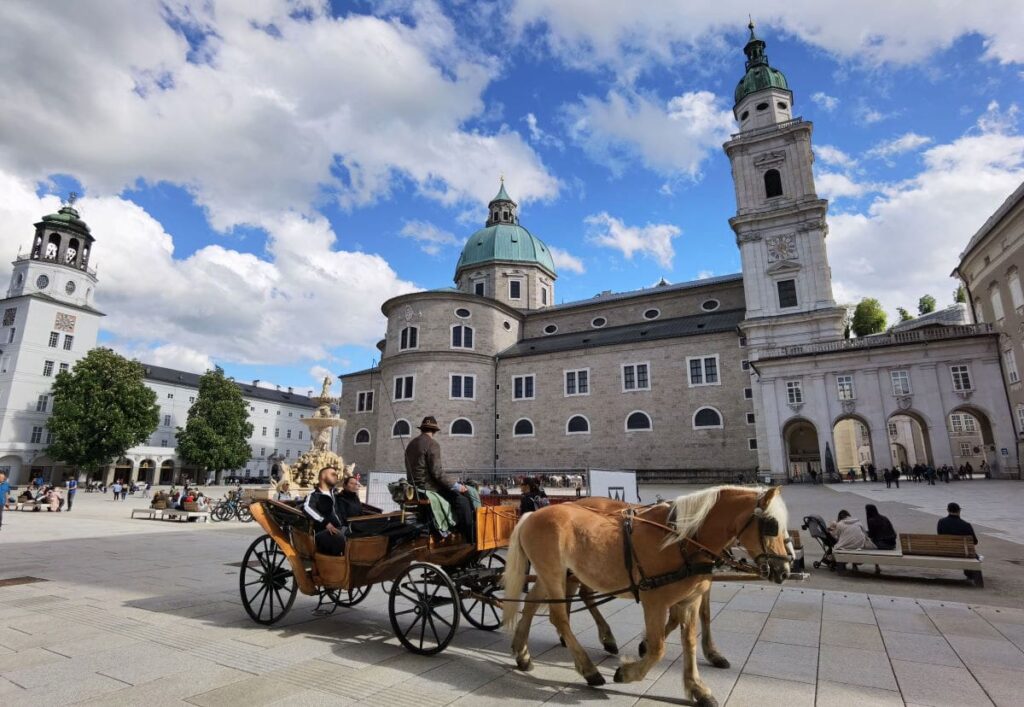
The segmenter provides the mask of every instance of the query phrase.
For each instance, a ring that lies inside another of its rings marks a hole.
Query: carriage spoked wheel
[[[487,601],[476,596],[463,596],[461,603],[461,610],[463,615],[470,624],[479,629],[493,631],[501,626],[501,618],[496,597],[501,586],[501,580],[505,565],[505,558],[495,553],[491,553],[477,563],[470,571],[469,580],[460,582],[460,587],[476,595],[482,595],[495,601]],[[478,578],[473,577],[472,569],[485,570]]]
[[[239,580],[241,597],[247,613],[255,622],[265,625],[273,624],[285,616],[294,602],[298,587],[290,566],[284,553],[269,535],[263,535],[251,544],[244,555]]]
[[[393,582],[389,599],[389,618],[396,637],[411,652],[422,655],[432,655],[443,651],[450,643],[458,628],[460,616],[460,603],[456,586],[446,572],[438,566],[426,563],[414,562]]]
[[[349,608],[358,604],[364,600],[369,593],[372,585],[364,585],[366,586],[354,587],[348,590],[342,589],[325,589],[321,591],[320,602],[321,605],[329,603],[333,606],[325,612],[329,614],[333,613],[334,609],[338,606]],[[316,611],[324,613],[322,609],[318,606]]]

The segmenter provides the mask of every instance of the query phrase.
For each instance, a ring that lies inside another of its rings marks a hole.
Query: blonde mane
[[[672,508],[674,533],[665,541],[665,545],[693,537],[703,524],[711,510],[717,502],[722,491],[731,490],[754,492],[759,497],[769,489],[762,487],[756,487],[729,485],[722,485],[680,496],[670,503]],[[782,498],[778,493],[765,510],[764,514],[777,520],[780,528],[780,532],[785,533],[788,526],[788,511]]]

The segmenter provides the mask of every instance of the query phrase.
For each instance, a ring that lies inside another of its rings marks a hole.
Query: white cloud
[[[530,135],[530,140],[535,143],[556,148],[560,150],[564,149],[564,145],[562,141],[553,135],[545,131],[539,127],[539,122],[534,113],[530,112],[525,115],[522,121],[526,122]]]
[[[908,132],[900,136],[877,144],[865,153],[868,157],[888,160],[892,157],[916,150],[932,142],[932,138],[912,132]]]
[[[873,108],[863,107],[858,110],[858,117],[863,124],[870,125],[880,122],[891,116]]]
[[[814,103],[827,112],[833,112],[838,107],[839,101],[838,97],[831,96],[823,92],[819,91],[812,94],[810,97]]]
[[[0,113],[0,167],[39,181],[57,172],[76,176],[93,196],[119,193],[127,186],[165,181],[186,187],[207,210],[213,227],[273,223],[277,214],[294,210],[309,214],[311,204],[333,197],[345,205],[365,204],[388,195],[396,180],[408,180],[421,194],[445,204],[478,203],[489,199],[495,173],[504,171],[522,201],[552,198],[560,186],[520,135],[504,126],[494,131],[464,128],[466,122],[486,115],[483,93],[498,72],[497,60],[473,52],[470,43],[460,42],[450,21],[430,2],[410,4],[406,21],[355,14],[334,19],[323,1],[262,0],[248,3],[214,0],[202,3],[111,0],[99,3],[0,3],[0,82],[5,108]],[[165,20],[167,16],[186,28],[194,46]]]
[[[709,270],[702,270],[697,273],[696,280],[710,279],[714,275],[713,271]]]
[[[672,241],[681,235],[681,230],[672,224],[647,224],[643,226],[628,226],[621,220],[603,212],[599,214],[589,216],[584,220],[590,230],[588,240],[600,246],[619,250],[628,260],[632,260],[635,254],[639,254],[655,261],[664,268],[672,268],[675,253]]]
[[[847,197],[857,198],[863,195],[872,189],[871,185],[854,181],[851,177],[844,174],[832,172],[817,172],[815,176],[816,189],[820,197],[832,200]]]
[[[416,289],[411,283],[402,281],[380,256],[336,249],[336,237],[324,217],[308,217],[292,212],[267,218],[268,240],[264,257],[211,244],[184,258],[175,258],[173,237],[139,205],[119,197],[83,198],[78,204],[96,239],[92,262],[98,269],[97,307],[107,314],[101,325],[114,337],[113,346],[143,360],[196,370],[207,368],[210,360],[243,363],[282,364],[329,358],[330,349],[344,345],[373,346],[385,322],[379,310],[380,300]],[[33,182],[0,170],[0,229],[6,246],[13,249],[19,233],[28,247],[32,223],[59,206],[53,196],[36,197]],[[11,269],[6,258],[0,260],[0,279],[6,279]]]
[[[400,232],[403,237],[417,241],[421,250],[430,255],[438,255],[443,248],[461,245],[462,241],[453,234],[429,222],[420,220],[412,220],[406,222]]]
[[[572,272],[578,274],[585,274],[585,267],[583,261],[578,257],[561,248],[553,246],[547,246],[552,256],[556,270],[560,272]]]
[[[865,212],[830,216],[829,254],[837,291],[847,301],[855,301],[864,296],[878,297],[891,313],[900,305],[912,310],[921,295],[931,293],[943,304],[948,302],[955,283],[948,276],[970,238],[1024,178],[1024,138],[1004,124],[994,131],[991,116],[999,112],[998,106],[991,106],[974,131],[952,142],[931,147],[922,153],[923,169],[915,177],[889,188],[875,198]]]
[[[314,365],[309,370],[309,374],[312,380],[318,388],[315,392],[319,392],[325,378],[329,379],[331,381],[332,387],[336,384],[335,382],[337,374],[325,367],[320,365]]]
[[[621,174],[630,160],[638,159],[650,169],[665,175],[681,174],[697,179],[703,161],[727,139],[734,125],[732,113],[709,91],[688,92],[671,99],[666,103],[639,93],[612,89],[604,99],[586,96],[566,109],[569,134],[594,160],[607,166],[616,174]]]
[[[852,168],[857,166],[857,160],[838,148],[830,145],[820,145],[813,148],[814,155],[819,159],[826,164],[846,169]]]

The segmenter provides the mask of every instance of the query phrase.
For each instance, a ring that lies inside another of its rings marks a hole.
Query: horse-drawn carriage
[[[252,516],[266,533],[251,544],[244,555],[239,578],[241,598],[251,619],[266,626],[281,620],[290,610],[298,592],[319,598],[317,612],[332,613],[337,606],[352,607],[365,599],[374,584],[381,584],[389,594],[388,613],[395,636],[408,650],[422,655],[442,652],[454,638],[462,616],[477,629],[496,630],[502,621],[496,603],[490,599],[500,587],[505,560],[496,552],[506,546],[517,521],[516,509],[508,507],[483,507],[477,510],[477,542],[468,544],[458,532],[443,537],[431,531],[424,517],[427,501],[410,497],[399,511],[350,518],[350,533],[343,556],[318,554],[311,522],[303,512],[291,504],[266,499],[251,504]]]

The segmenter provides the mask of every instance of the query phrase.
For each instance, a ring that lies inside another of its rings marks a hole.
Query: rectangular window
[[[8,343],[12,343],[14,342],[16,333],[16,330],[13,326],[9,331],[8,340],[7,344]]]
[[[36,412],[46,412],[48,407],[48,395],[40,395],[37,399],[37,405]]]
[[[61,373],[68,372],[69,370],[69,364],[67,363],[60,363],[59,366],[59,372]]]
[[[745,371],[749,371],[750,369],[750,364],[749,360],[745,359],[744,359],[742,360],[741,361],[741,370]]]
[[[265,448],[260,448],[260,455],[261,457],[265,457],[266,455],[266,448],[264,447]]]
[[[1014,308],[1017,309],[1024,305],[1024,290],[1022,290],[1021,282],[1019,272],[1015,270],[1009,276],[1008,283],[1011,296],[1011,301]]]
[[[965,457],[971,456],[971,446],[969,442],[959,442],[960,456]]]
[[[837,378],[837,382],[838,396],[839,400],[855,400],[855,395],[853,375],[839,375]]]
[[[298,432],[298,439],[301,440],[303,439],[303,432],[304,431],[300,430]]]
[[[467,399],[471,400],[475,398],[475,375],[450,374],[450,399]]]
[[[373,391],[362,391],[357,394],[357,412],[373,412],[373,398],[374,396]]]
[[[967,365],[955,365],[950,367],[954,391],[969,391],[973,389],[971,383],[969,368]]]
[[[626,364],[622,366],[623,378],[623,391],[631,391],[650,390],[649,363],[637,363],[635,364]]]
[[[405,400],[412,400],[414,396],[414,375],[398,376],[394,378],[394,401]]]
[[[63,345],[63,349],[66,351],[72,350],[74,337],[69,334],[65,334]]]
[[[589,395],[589,369],[579,369],[564,372],[565,378],[565,396],[584,395]]]
[[[476,295],[481,296],[485,296],[485,281],[478,281],[474,283],[474,291]]]
[[[758,449],[757,444],[757,439],[755,438],[748,438],[748,449],[751,450],[756,450]]]
[[[1004,318],[1004,313],[1002,300],[1000,291],[995,287],[993,287],[990,292],[990,299],[995,321],[996,320],[1000,320]]]
[[[1020,381],[1019,371],[1018,370],[1015,357],[1015,353],[1013,349],[1010,349],[1004,352],[1004,359],[1008,381],[1012,384]]]
[[[534,374],[527,374],[529,375],[513,376],[513,398],[516,400],[531,400],[535,398],[535,378]]]
[[[739,347],[744,349],[747,345],[747,337],[743,336],[739,337]]]
[[[803,404],[802,389],[802,383],[799,381],[790,381],[786,382],[787,398],[789,404]]]
[[[171,415],[164,415],[163,420],[163,426],[168,427],[171,425]]]
[[[749,400],[753,398],[752,392],[752,388],[748,387],[744,389],[744,398]]]
[[[401,329],[399,348],[401,350],[414,349],[418,348],[418,327],[412,326]]]
[[[777,285],[780,308],[790,308],[798,306],[797,296],[796,292],[795,281],[794,279],[778,281]]]
[[[720,385],[718,369],[718,355],[712,356],[688,357],[687,362],[690,387],[709,385]]]
[[[898,429],[896,423],[888,423],[887,427],[890,438],[895,439],[898,435]]]
[[[755,424],[755,413],[751,413],[750,412],[746,413],[746,421],[748,425],[752,425]]]
[[[172,393],[168,393],[166,397],[168,398],[166,399],[172,399],[174,398],[174,394]]]
[[[1024,405],[1020,405],[1016,408],[1018,427],[1018,431],[1024,431]]]
[[[49,335],[49,339],[48,346],[52,348],[57,348],[59,340],[60,334],[57,332],[51,332]]]
[[[514,279],[509,281],[509,299],[514,300],[520,300],[522,297],[522,281],[520,280]]]
[[[43,371],[43,375],[48,377],[53,375],[54,361],[48,360],[44,362]]]
[[[549,296],[547,287],[541,287],[541,304],[545,306],[548,304],[548,298]]]
[[[890,371],[893,394],[894,396],[907,395],[911,394],[911,388],[909,374],[906,370]]]
[[[268,429],[265,425],[264,427],[263,425],[261,434],[263,437],[267,436],[267,431]]]
[[[45,444],[48,445],[52,444],[53,440],[53,432],[47,429],[46,431],[45,438]]]
[[[38,444],[42,442],[43,428],[40,426],[33,426],[31,434],[30,443],[34,444]]]
[[[167,447],[168,445],[168,440],[166,439],[161,439],[161,447]]]
[[[290,458],[290,449],[287,449],[285,454],[286,458]]]
[[[461,325],[456,325],[452,327],[451,348],[456,348],[473,349],[473,331],[472,327]]]
[[[195,398],[194,396],[190,396],[188,401],[189,403],[193,403],[195,402]],[[250,409],[251,411],[251,408]]]
[[[279,428],[275,428],[274,434],[274,438],[279,438]]]
[[[292,430],[288,429],[290,430],[286,430],[286,437],[287,439],[291,439],[292,437]]]

